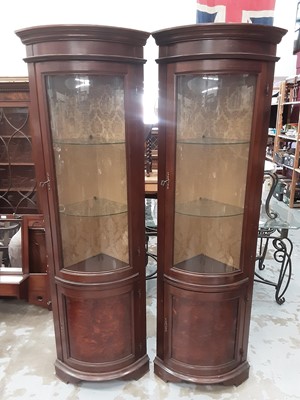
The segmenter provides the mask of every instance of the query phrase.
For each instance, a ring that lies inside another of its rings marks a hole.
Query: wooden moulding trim
[[[171,382],[178,382],[183,381],[190,382],[198,384],[215,384],[217,383],[227,385],[238,385],[247,379],[249,374],[249,363],[245,361],[232,370],[221,374],[212,375],[198,376],[183,373],[175,371],[163,362],[160,358],[156,357],[154,361],[154,371],[155,375],[160,376],[163,380],[167,380]]]
[[[221,59],[243,59],[265,61],[269,61],[274,62],[279,61],[280,57],[271,56],[263,54],[253,53],[240,53],[234,52],[236,53],[218,53],[220,54],[212,53],[207,53],[189,54],[179,55],[167,57],[162,57],[156,60],[157,64],[171,63],[175,63],[179,61],[193,61],[198,60]]]
[[[18,30],[14,32],[21,40],[24,45],[31,45],[36,43],[57,41],[80,40],[103,41],[129,44],[142,46],[145,45],[147,39],[150,35],[150,33],[142,31],[119,27],[99,25],[86,25],[82,24],[76,25],[48,25],[31,27]]]
[[[111,380],[120,379],[131,379],[137,379],[143,376],[149,369],[149,357],[145,355],[139,359],[131,364],[127,366],[117,370],[104,372],[105,371],[99,371],[99,366],[95,365],[95,372],[87,371],[87,372],[75,369],[68,365],[62,361],[57,359],[55,363],[55,367],[56,371],[58,377],[64,381],[67,382],[75,383],[79,381],[94,381],[94,382]]]
[[[103,61],[123,63],[140,63],[145,64],[146,60],[142,58],[130,57],[116,56],[112,55],[96,54],[71,54],[73,55],[68,54],[64,55],[65,54],[48,54],[44,55],[31,56],[23,59],[27,63],[41,62],[52,61],[68,61],[72,60],[81,61]]]
[[[61,286],[68,288],[77,289],[81,289],[85,287],[90,289],[94,288],[95,290],[102,289],[108,289],[111,287],[115,288],[129,284],[139,279],[139,275],[138,273],[131,275],[122,279],[116,278],[110,281],[100,281],[101,277],[101,274],[98,274],[98,282],[92,281],[88,281],[84,280],[84,276],[81,274],[82,281],[73,281],[69,280],[59,277],[55,276],[55,283]]]
[[[0,91],[3,92],[17,92],[15,91],[22,92],[29,92],[29,85],[28,80],[26,81],[12,81],[14,80],[8,81],[2,81],[0,77]]]
[[[208,282],[208,283],[183,282],[177,278],[172,277],[164,274],[164,279],[165,283],[169,284],[169,285],[187,290],[205,293],[209,293],[213,292],[214,293],[218,292],[221,293],[237,289],[249,283],[249,278],[245,277],[237,281],[220,284],[217,283],[213,284]],[[221,274],[217,277],[225,279]],[[212,278],[212,275],[207,274],[210,279]],[[200,276],[203,278],[203,275]]]
[[[0,79],[0,83],[12,84],[21,83],[28,83],[28,78],[27,76],[21,77],[23,76],[18,77],[10,76],[1,76]]]
[[[159,46],[182,42],[195,41],[206,39],[225,39],[248,40],[255,40],[268,43],[277,44],[281,41],[282,37],[287,33],[287,30],[277,27],[243,23],[209,23],[205,24],[198,24],[175,27],[152,32],[152,35]]]

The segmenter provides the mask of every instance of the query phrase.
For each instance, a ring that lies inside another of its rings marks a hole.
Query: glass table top
[[[299,209],[295,208],[291,208],[282,201],[278,201],[276,198],[272,197],[270,204],[270,211],[277,214],[277,217],[273,219],[269,218],[265,210],[265,206],[264,199],[262,200],[261,213],[260,212],[259,227],[261,229],[300,229],[300,213]]]

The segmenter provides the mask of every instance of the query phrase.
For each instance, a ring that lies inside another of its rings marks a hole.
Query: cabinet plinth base
[[[18,299],[25,300],[27,299],[28,293],[28,275],[4,275],[0,276],[0,292],[2,297],[14,297]]]
[[[250,367],[247,361],[244,362],[238,366],[238,367],[231,371],[223,374],[215,375],[200,376],[183,374],[183,373],[174,371],[165,365],[162,360],[156,357],[154,361],[154,373],[165,382],[187,382],[199,384],[222,384],[228,386],[233,385],[238,386],[249,378],[249,369]]]
[[[61,360],[56,360],[55,365],[55,369],[57,377],[66,383],[76,384],[82,381],[89,381],[94,382],[107,381],[117,379],[130,380],[132,379],[137,380],[149,371],[149,357],[146,355],[134,363],[124,368],[118,370],[107,372],[90,372],[80,371],[73,368],[65,364]]]

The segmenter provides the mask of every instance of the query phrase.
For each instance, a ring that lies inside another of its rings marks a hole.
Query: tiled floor
[[[155,336],[156,290],[155,281],[147,281],[147,291],[148,353],[151,361],[150,371],[138,381],[123,382],[117,381],[102,383],[82,383],[78,386],[63,383],[55,375],[53,365],[56,357],[54,335],[51,312],[16,300],[0,299],[0,400],[100,400],[210,400],[214,399],[223,400],[293,400],[300,399],[299,379],[300,375],[300,230],[292,230],[289,235],[294,244],[293,259],[293,273],[290,285],[285,296],[286,302],[279,306],[274,299],[274,288],[255,282],[250,332],[248,360],[251,366],[249,379],[238,387],[205,386],[183,383],[179,384],[165,383],[153,374],[153,361],[155,354]],[[277,271],[271,254],[267,254],[267,274],[274,275]],[[294,211],[300,215],[300,210]]]

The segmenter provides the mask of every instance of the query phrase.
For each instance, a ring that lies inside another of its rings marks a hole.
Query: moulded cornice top
[[[27,82],[28,84],[28,77],[24,77],[18,76],[19,77],[7,76],[3,76],[1,77],[0,78],[0,83],[20,83]]]
[[[29,84],[28,77],[0,77],[0,86],[1,92],[17,92],[15,91],[21,92],[25,92],[29,91]]]
[[[209,23],[205,24],[196,24],[179,26],[160,30],[153,32],[152,33],[157,45],[166,45],[174,43],[207,39],[227,39],[254,40],[276,44],[280,43],[282,37],[286,34],[287,30],[273,26],[261,25],[246,23]]]
[[[31,45],[37,43],[55,41],[79,40],[96,41],[103,41],[121,43],[133,45],[144,46],[150,33],[138,30],[119,27],[100,25],[89,25],[81,24],[71,25],[65,24],[67,25],[49,25],[29,27],[17,30],[15,33],[21,40],[24,45]]]

